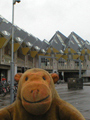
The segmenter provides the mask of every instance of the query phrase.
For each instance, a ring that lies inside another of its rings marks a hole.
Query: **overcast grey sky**
[[[90,0],[21,0],[21,2],[16,4],[14,7],[15,8],[14,13],[14,23],[19,27],[32,34],[36,37],[37,37],[41,40],[45,39],[49,41],[58,29],[61,33],[62,33],[67,37],[73,31],[75,32],[85,40],[86,40],[90,41]],[[12,22],[12,0],[2,0],[0,3],[0,15],[1,15],[11,22]]]

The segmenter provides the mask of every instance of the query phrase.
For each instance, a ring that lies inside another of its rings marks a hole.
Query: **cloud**
[[[58,30],[64,34],[66,36],[67,36],[73,31],[74,31],[84,39],[90,40],[89,32],[90,26],[89,21],[90,23],[90,15],[89,13],[90,9],[89,4],[90,6],[90,0],[21,0],[21,1],[18,5],[18,3],[13,7],[15,7],[14,14],[15,12],[14,19],[15,24],[24,29],[28,32],[41,39],[41,40],[45,39],[50,40],[50,39],[54,34],[57,30]],[[2,16],[3,16],[10,21],[12,21],[12,0],[6,1],[8,0],[5,0],[0,3],[0,11]]]

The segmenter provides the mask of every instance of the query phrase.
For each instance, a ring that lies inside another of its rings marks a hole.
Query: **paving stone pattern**
[[[55,87],[61,98],[66,101],[70,103],[74,106],[82,113],[86,120],[90,120],[90,86],[84,86],[83,89],[79,90],[68,90],[67,84],[65,83],[63,84],[55,84]],[[0,93],[0,109],[9,105],[10,103],[10,94],[5,95],[7,96],[2,97]]]

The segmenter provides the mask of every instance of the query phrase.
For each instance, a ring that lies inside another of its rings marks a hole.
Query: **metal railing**
[[[10,65],[11,59],[11,57],[6,55],[5,54],[1,61],[1,65],[2,64]]]
[[[42,69],[46,69],[51,70],[53,69],[53,66],[41,66]]]
[[[29,61],[27,61],[25,65],[25,67],[29,68],[33,68],[33,63]]]
[[[25,67],[25,61],[21,59],[17,59],[17,66],[24,67]]]
[[[58,65],[58,70],[65,70],[63,69],[68,70],[79,70],[79,66],[77,65],[71,65],[73,66],[69,65],[62,65],[58,64],[57,67]],[[41,64],[41,68],[44,69],[49,69],[47,70],[52,69],[53,69],[54,66],[49,66],[51,65],[47,66]],[[81,68],[82,70],[86,70],[87,68],[86,64],[85,66],[84,64]]]

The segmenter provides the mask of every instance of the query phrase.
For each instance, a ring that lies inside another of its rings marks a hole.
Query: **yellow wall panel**
[[[80,52],[83,54],[85,54],[85,49],[84,49]]]
[[[22,48],[22,51],[23,55],[26,55],[27,53],[30,49],[29,47],[26,47]]]
[[[66,61],[68,57],[67,55],[66,55],[62,55],[62,59],[63,57]]]
[[[54,53],[58,53],[59,51],[57,49],[53,48]]]
[[[77,59],[79,56],[80,55],[73,55],[73,59]]]
[[[80,56],[80,58],[83,62],[84,59],[84,56]]]
[[[47,53],[51,53],[51,48],[48,48]]]
[[[7,40],[3,37],[1,37],[0,40],[0,48],[2,48],[4,44]]]
[[[42,54],[39,53],[37,54],[39,58],[39,56],[44,56],[44,54],[40,53]]]
[[[36,51],[30,51],[30,54],[32,58],[34,58],[38,52]]]
[[[59,60],[62,55],[63,54],[57,54],[55,55],[57,60]]]
[[[87,53],[89,53],[90,55],[90,50],[88,49],[87,48]]]
[[[68,53],[68,48],[66,48],[64,52],[64,53]]]
[[[76,51],[71,48],[70,49],[71,54],[72,53],[76,53]],[[69,52],[68,49],[70,48],[66,48],[66,51],[65,49],[64,53],[68,53]]]
[[[71,48],[70,49],[71,53],[76,53],[76,51]]]
[[[20,44],[18,43],[14,43],[14,52],[16,52],[20,46]],[[11,44],[11,46],[12,46],[12,45]]]

